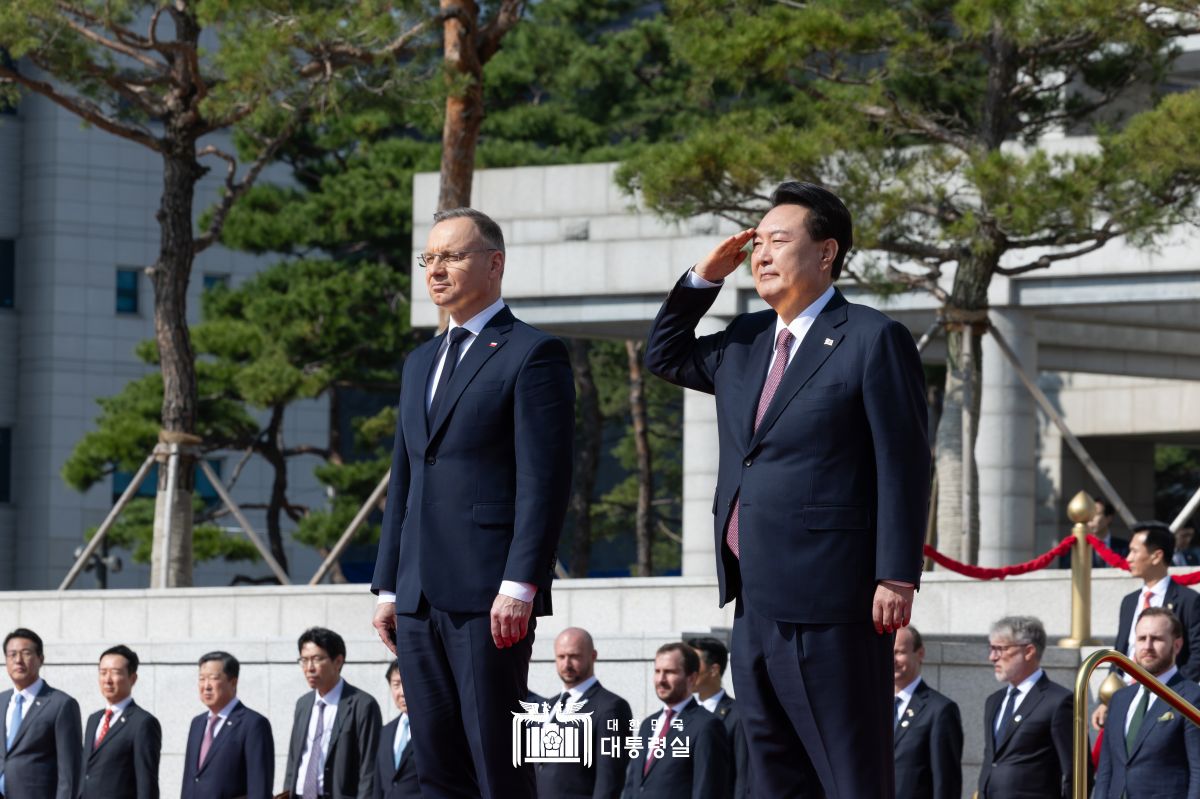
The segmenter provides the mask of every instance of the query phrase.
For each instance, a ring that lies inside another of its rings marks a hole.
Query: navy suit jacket
[[[436,418],[426,419],[425,394],[445,333],[419,346],[404,363],[392,468],[372,590],[395,591],[397,613],[416,613],[423,595],[434,608],[447,612],[488,613],[504,579],[537,585],[533,614],[552,613],[550,589],[571,483],[574,424],[574,383],[567,350],[563,342],[517,320],[506,306],[490,320],[459,361],[444,397],[438,398]]]
[[[1093,795],[1094,799],[1192,799],[1200,799],[1200,729],[1158,698],[1150,706],[1131,749],[1127,749],[1125,726],[1139,686],[1133,684],[1116,692],[1111,701]],[[1200,705],[1200,686],[1177,672],[1166,685],[1194,705]]]
[[[536,765],[537,793],[539,799],[619,799],[624,786],[626,768],[629,758],[625,756],[615,757],[602,751],[604,738],[612,734],[609,729],[609,720],[615,720],[622,735],[627,733],[633,714],[627,701],[605,688],[597,681],[584,692],[582,699],[586,702],[578,712],[590,713],[593,732],[592,766],[587,767],[577,763],[540,763]],[[558,697],[552,697],[548,701],[553,704]]]
[[[181,799],[271,799],[275,765],[272,731],[268,720],[239,701],[217,733],[203,767],[197,768],[200,750],[209,714],[204,712],[192,720],[186,749]]]
[[[751,795],[749,780],[748,746],[743,727],[741,715],[737,708],[735,699],[726,692],[720,700],[714,713],[724,724],[731,747],[731,761],[730,774],[731,796],[735,799],[742,799]]]
[[[25,706],[23,719],[11,749],[6,752],[4,744],[7,739],[6,715],[13,693],[12,688],[0,694],[0,770],[5,776],[7,799],[76,799],[80,787],[81,753],[80,745],[81,721],[79,706],[74,698],[44,683],[31,706]]]
[[[394,749],[396,731],[401,718],[398,717],[382,728],[379,738],[376,759],[375,799],[421,799],[414,754],[415,749],[411,742],[406,746],[397,769],[395,762]]]
[[[81,799],[159,799],[159,768],[162,738],[160,723],[155,717],[132,701],[112,725],[98,748],[93,745],[105,711],[98,711],[90,716],[85,727],[83,756],[84,770]]]
[[[623,799],[726,799],[729,793],[728,772],[730,765],[730,747],[723,723],[713,714],[708,712],[693,697],[677,716],[683,727],[681,731],[672,727],[666,731],[667,745],[661,758],[644,774],[646,752],[658,733],[651,730],[651,721],[659,717],[661,710],[643,720],[638,733],[643,743],[638,757],[630,759],[627,767]],[[677,738],[686,740],[691,744],[688,756],[673,757],[671,745]]]
[[[959,708],[955,703],[922,680],[915,691],[894,733],[896,796],[900,799],[960,799],[962,794],[962,766],[963,732]]]
[[[1018,706],[1013,722],[998,745],[993,745],[995,719],[1008,689],[1003,688],[988,697],[985,704],[984,721],[985,751],[978,784],[980,799],[1065,799],[1070,795],[1072,771],[1072,718],[1073,698],[1070,690],[1053,682],[1044,674]]]
[[[1173,612],[1181,621],[1184,632],[1182,649],[1176,659],[1176,664],[1183,675],[1193,681],[1200,681],[1200,593],[1172,580],[1166,590],[1163,607]],[[1124,597],[1121,602],[1118,633],[1113,648],[1124,655],[1128,653],[1134,613],[1144,594],[1144,589],[1140,588]],[[1112,671],[1121,671],[1114,666]]]
[[[657,316],[648,341],[646,364],[650,371],[677,385],[715,395],[720,453],[713,512],[721,604],[739,597],[761,615],[776,621],[812,624],[870,622],[877,581],[891,579],[919,585],[930,482],[930,456],[923,372],[913,338],[906,328],[873,309],[850,303],[836,290],[801,342],[758,429],[754,431],[755,412],[773,354],[777,314],[772,310],[738,315],[722,332],[697,338],[694,331],[720,289],[693,289],[680,282],[671,292]],[[739,561],[722,544],[734,501],[740,501]]]

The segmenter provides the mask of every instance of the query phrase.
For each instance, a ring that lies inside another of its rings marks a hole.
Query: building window
[[[206,292],[217,287],[229,288],[230,283],[230,274],[206,273],[203,276],[203,288]]]
[[[205,474],[197,467],[195,474],[195,486],[194,493],[203,500],[205,507],[211,507],[219,502],[219,496]],[[114,504],[128,487],[134,476],[134,472],[119,470],[113,473],[112,492],[112,500]],[[154,498],[157,492],[157,471],[158,467],[156,463],[150,470],[136,492],[135,497]],[[220,479],[223,461],[219,459],[206,459],[209,465]]]
[[[13,308],[15,299],[15,243],[11,240],[0,239],[0,308]]]
[[[0,428],[0,504],[6,504],[11,502],[11,449],[12,433],[11,428]]]
[[[116,287],[116,313],[121,314],[137,314],[139,310],[138,296],[139,292],[139,270],[133,269],[118,269]]]

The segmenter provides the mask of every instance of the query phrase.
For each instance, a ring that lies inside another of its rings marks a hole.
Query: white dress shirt
[[[1169,575],[1164,577],[1152,586],[1143,585],[1139,590],[1136,600],[1129,633],[1129,639],[1126,653],[1131,659],[1135,659],[1136,643],[1136,626],[1142,614],[1145,594],[1147,590],[1151,592],[1150,607],[1163,607],[1165,603],[1165,595],[1171,580]],[[1126,678],[1127,684],[1132,684],[1133,680],[1127,674]]]
[[[132,695],[117,703],[106,707],[106,710],[112,710],[113,713],[109,721],[109,732],[113,729],[126,708],[132,703]],[[101,731],[104,726],[103,715],[97,726],[96,732],[94,737],[93,746],[99,741]]]
[[[11,731],[13,715],[15,710],[17,693],[24,697],[22,712],[22,724],[29,713],[38,694],[44,686],[44,680],[40,678],[20,692],[13,688],[14,692],[8,704],[5,720],[6,724],[5,729]],[[0,740],[0,746],[4,745],[4,741]]]
[[[235,696],[228,704],[217,713],[219,720],[216,724],[213,731],[213,738],[215,739],[219,733],[224,728],[233,709],[237,706],[239,699]],[[206,718],[205,724],[209,723]]]
[[[1044,673],[1043,669],[1039,668],[1017,686],[1018,694],[1015,698],[1013,713],[1014,711],[1014,715],[1033,686],[1040,680]],[[992,720],[994,731],[998,731],[1000,722],[1007,713],[1007,706],[1009,698],[1006,693],[995,719]]]
[[[1132,719],[1134,710],[1142,698],[1143,693],[1148,689],[1140,685],[1130,705],[1130,712],[1126,715],[1124,731],[1127,736]],[[1178,671],[1178,667],[1173,665],[1170,669],[1160,675],[1156,675],[1156,679],[1165,686],[1175,675]],[[1152,707],[1159,697],[1151,691],[1149,698],[1147,708],[1147,717],[1149,714],[1149,708]]]
[[[303,796],[306,787],[304,782],[310,760],[315,750],[319,758],[317,775],[318,784],[316,794],[323,792],[324,762],[327,756],[332,737],[333,728],[344,686],[344,680],[340,679],[332,690],[323,696],[318,691],[314,690],[315,697],[307,727],[305,738],[305,749],[297,768],[296,795]],[[323,713],[322,728],[322,738],[314,743],[319,710],[317,701],[323,702],[325,706]]]
[[[444,366],[450,339],[449,333],[460,325],[471,333],[459,346],[459,363],[475,340],[493,317],[506,306],[502,298],[496,301],[461,325],[451,320],[437,357],[437,363],[426,389],[425,408],[429,409]],[[503,580],[497,592],[527,603],[532,602],[537,592],[536,584]],[[396,598],[394,592],[379,590],[377,604],[394,603]]]
[[[895,694],[896,698],[901,700],[895,711],[897,720],[902,718],[911,700],[922,680],[922,677],[918,675],[915,680]]]
[[[715,714],[721,701],[725,695],[723,688],[706,699],[700,699],[698,694],[693,695],[701,705],[710,712]]]

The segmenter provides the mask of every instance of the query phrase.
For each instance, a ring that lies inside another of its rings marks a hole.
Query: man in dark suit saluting
[[[240,664],[232,654],[215,650],[201,657],[199,663],[199,695],[207,710],[192,720],[186,747],[181,799],[271,799],[274,773],[274,750],[271,726],[265,717],[242,704],[236,695]]]
[[[1014,616],[1001,619],[993,625],[989,638],[989,656],[997,681],[1008,684],[985,701],[984,728],[985,750],[978,784],[980,799],[1066,799],[1070,794],[1072,778],[1072,723],[1073,701],[1071,691],[1051,681],[1039,665],[1046,643],[1046,633],[1040,620],[1032,617]]]
[[[630,759],[627,769],[623,799],[727,799],[729,792],[730,748],[722,722],[700,705],[693,696],[700,660],[691,647],[681,642],[672,642],[659,647],[655,657],[654,688],[663,708],[642,721],[638,735],[641,741],[641,755]]]
[[[910,625],[895,633],[894,656],[895,723],[894,738],[896,781],[896,796],[905,799],[960,799],[962,792],[962,763],[963,733],[959,708],[954,702],[928,685],[920,675],[925,652],[919,631]]]
[[[852,222],[846,206],[828,190],[812,184],[788,182],[778,187],[759,226],[730,236],[681,278],[660,310],[649,337],[645,364],[652,372],[676,384],[716,395],[720,455],[714,505],[717,566],[721,604],[737,599],[732,643],[735,688],[747,737],[754,793],[774,799],[801,796],[813,770],[827,794],[835,799],[889,799],[893,794],[891,632],[907,624],[921,571],[930,466],[922,366],[911,334],[902,325],[867,307],[848,303],[833,285],[852,244]],[[743,247],[752,242],[751,269],[758,294],[772,309],[739,315],[720,333],[696,338],[695,328],[717,297],[721,282],[745,259]]]
[[[590,713],[594,732],[591,765],[586,767],[581,763],[538,763],[537,768],[537,794],[540,799],[618,799],[623,789],[628,758],[612,752],[604,753],[602,741],[611,728],[610,721],[622,732],[627,731],[633,717],[629,702],[600,685],[594,671],[598,655],[591,636],[585,629],[573,627],[563,630],[556,638],[554,644],[556,669],[563,686],[562,693],[549,700],[557,714],[568,704],[578,705],[577,712]]]
[[[393,661],[385,672],[394,704],[400,714],[395,720],[384,726],[380,735],[376,759],[377,773],[375,799],[421,799],[414,756],[414,749],[411,745],[411,730],[402,680],[397,663]]]
[[[44,661],[43,641],[33,630],[18,628],[6,636],[4,644],[7,671],[14,687],[0,694],[0,795],[8,799],[76,799],[80,781],[80,712],[76,699],[47,685],[39,674]]]
[[[437,212],[421,261],[432,302],[449,313],[449,330],[411,353],[404,363],[393,461],[372,589],[379,597],[374,623],[384,643],[396,653],[408,691],[412,732],[422,793],[431,798],[481,795],[485,799],[520,799],[536,795],[532,765],[512,766],[511,717],[527,694],[527,677],[536,617],[551,613],[550,591],[558,542],[570,491],[574,418],[574,385],[567,350],[563,342],[517,320],[501,299],[501,281],[506,267],[503,233],[493,220],[472,208]]]
[[[382,721],[379,706],[373,697],[349,684],[341,677],[346,655],[346,646],[341,636],[328,628],[314,627],[303,632],[298,641],[299,663],[310,689],[297,701],[286,763],[284,786],[297,799],[374,799],[376,771],[375,760]]]
[[[106,707],[90,716],[85,727],[84,738],[84,772],[80,799],[159,799],[159,768],[162,738],[160,722],[133,701],[132,690],[136,683],[139,658],[128,646],[120,645],[110,648],[101,655],[98,668],[100,691],[106,702]]]
[[[1177,797],[1181,799],[1200,799],[1200,729],[1143,686],[1133,685],[1119,690],[1112,698],[1108,729],[1103,741],[1093,799],[1140,799],[1144,797]],[[1143,612],[1136,629],[1136,662],[1193,705],[1200,704],[1200,686],[1183,676],[1174,663],[1182,644],[1182,625],[1172,613],[1164,608],[1151,608]]]

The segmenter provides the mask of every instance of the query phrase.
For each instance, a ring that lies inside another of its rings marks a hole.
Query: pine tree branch
[[[1044,255],[1033,261],[1016,267],[1007,267],[995,266],[995,273],[1007,276],[1014,276],[1040,269],[1048,268],[1056,261],[1069,260],[1100,249],[1105,246],[1107,242],[1117,234],[1099,237],[1086,246],[1059,253]]]
[[[134,60],[153,71],[163,73],[167,71],[167,66],[146,55],[143,49],[104,36],[72,18],[81,19],[90,24],[115,30],[117,26],[83,10],[83,9],[68,3],[60,2],[57,6],[62,14],[61,20],[79,36],[95,44]]]
[[[302,78],[328,78],[340,68],[354,64],[371,65],[384,61],[394,61],[403,55],[416,38],[423,34],[434,24],[440,24],[449,14],[439,13],[418,23],[381,48],[375,50],[344,44],[340,44],[308,53],[314,58],[297,71]]]
[[[162,152],[162,143],[147,130],[121,122],[104,112],[94,103],[84,98],[67,95],[59,91],[50,83],[33,79],[0,64],[0,82],[12,82],[46,98],[52,102],[84,120],[112,134],[137,143],[157,152]]]
[[[500,7],[491,21],[479,31],[477,38],[477,47],[478,57],[481,64],[486,64],[496,53],[504,36],[517,24],[524,12],[525,0],[502,0]]]

